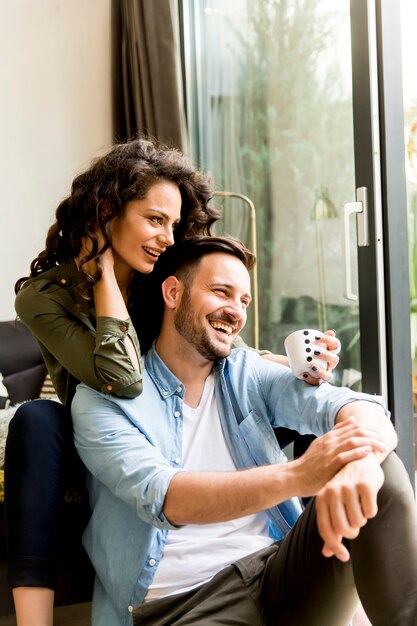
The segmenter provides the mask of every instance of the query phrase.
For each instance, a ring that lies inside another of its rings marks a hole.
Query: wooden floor
[[[54,614],[54,626],[91,626],[91,621],[90,619],[91,603],[86,603],[82,604],[60,607],[56,607]],[[0,616],[0,626],[16,626],[15,616]]]

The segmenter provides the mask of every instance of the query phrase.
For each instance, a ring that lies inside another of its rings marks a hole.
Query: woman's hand
[[[329,330],[324,332],[324,336],[320,339],[315,341],[317,348],[315,348],[315,357],[323,361],[323,368],[310,367],[309,373],[304,374],[303,377],[306,382],[312,385],[319,385],[322,381],[330,382],[333,376],[332,372],[337,366],[339,362],[339,356],[334,351],[338,349],[340,344],[336,338],[336,334],[334,330]],[[320,351],[320,355],[316,353]]]
[[[108,275],[112,276],[114,273],[114,261],[112,249],[110,247],[100,255],[100,261],[103,275]],[[84,237],[82,240],[82,248],[80,254],[75,260],[78,268],[81,259],[89,255],[92,249],[92,242],[90,238]],[[97,273],[97,256],[83,265],[83,269],[93,276]],[[98,250],[101,250],[105,244],[104,238],[101,232],[98,230],[96,231],[98,246]]]
[[[339,345],[335,331],[329,330],[324,333],[325,336],[315,342],[317,345],[317,351],[321,351],[319,355],[314,355],[318,358],[323,360],[323,367],[314,370],[310,368],[310,373],[303,375],[304,380],[311,385],[318,385],[324,381],[329,382],[332,378],[332,370],[336,368],[339,361],[339,357],[334,351],[338,349]],[[274,354],[264,354],[262,358],[276,362],[289,367],[289,362],[286,356]]]

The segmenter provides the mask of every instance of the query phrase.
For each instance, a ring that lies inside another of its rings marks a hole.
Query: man
[[[373,625],[417,625],[417,531],[413,493],[403,466],[393,452],[397,438],[379,398],[328,385],[309,387],[294,377],[289,369],[264,359],[251,350],[230,348],[244,324],[251,297],[249,272],[255,259],[243,245],[230,238],[198,237],[179,246],[175,272],[161,285],[165,306],[160,336],[145,358],[144,392],[138,399],[126,400],[105,395],[80,385],[72,406],[77,450],[90,472],[92,516],[85,534],[85,544],[97,573],[93,605],[93,624],[104,626],[135,624],[193,626],[241,624],[347,626],[357,604],[356,588]],[[276,425],[319,436],[301,458],[287,463],[274,435]],[[303,513],[297,498],[314,496]]]

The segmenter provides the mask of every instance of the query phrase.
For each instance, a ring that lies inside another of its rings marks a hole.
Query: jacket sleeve
[[[124,320],[107,317],[97,318],[95,327],[87,315],[82,313],[66,291],[57,286],[43,291],[38,285],[28,284],[23,287],[16,297],[15,306],[20,319],[30,330],[39,343],[48,366],[48,352],[56,360],[60,367],[65,369],[76,379],[97,390],[125,397],[135,397],[142,392],[142,367],[138,371],[130,358],[125,341],[130,337],[140,358],[140,351],[137,336],[130,319]],[[50,372],[53,379],[55,373]]]
[[[80,384],[73,400],[71,409],[73,421],[75,445],[80,456],[90,473],[116,496],[132,508],[142,520],[159,528],[174,528],[164,515],[162,510],[166,494],[171,480],[176,473],[183,470],[172,466],[159,450],[139,428],[132,422],[115,401]]]

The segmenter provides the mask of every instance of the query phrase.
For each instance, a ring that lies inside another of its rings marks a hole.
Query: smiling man
[[[231,348],[244,324],[251,298],[249,271],[254,262],[253,254],[233,238],[197,237],[178,245],[171,274],[161,286],[165,306],[160,336],[145,358],[144,391],[140,397],[129,400],[109,396],[79,385],[72,407],[76,446],[89,471],[92,514],[84,542],[97,573],[93,604],[93,624],[97,626],[137,625],[194,626],[226,625],[346,626],[355,610],[359,595],[373,625],[409,626],[417,622],[417,527],[413,494],[405,470],[393,451],[398,439],[379,399],[325,383],[314,388],[295,378],[287,367],[263,359],[252,350]],[[272,430],[280,426],[318,436],[302,458],[287,463]],[[303,511],[299,497],[316,496]]]

